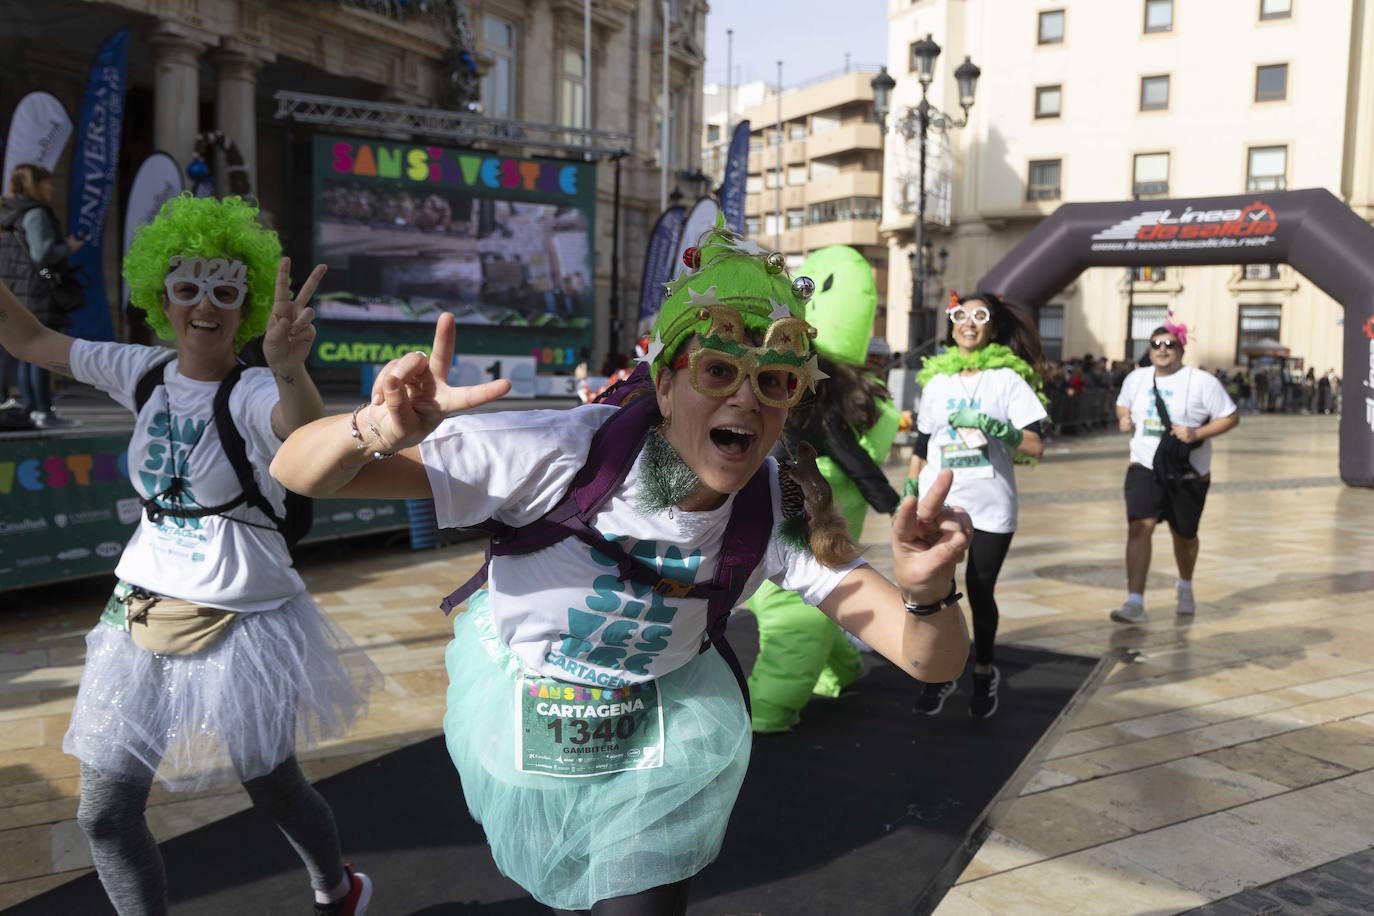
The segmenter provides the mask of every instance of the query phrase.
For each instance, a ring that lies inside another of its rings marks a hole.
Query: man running
[[[1133,434],[1124,489],[1129,528],[1126,554],[1128,597],[1119,609],[1111,610],[1111,620],[1122,623],[1146,623],[1144,592],[1151,559],[1152,536],[1158,520],[1166,520],[1171,530],[1178,569],[1176,613],[1190,616],[1196,609],[1192,580],[1200,545],[1198,528],[1210,482],[1211,439],[1238,426],[1238,408],[1214,376],[1183,365],[1187,329],[1180,325],[1165,325],[1152,332],[1148,353],[1150,364],[1130,372],[1115,403],[1120,430]],[[1164,463],[1156,470],[1156,455],[1166,431],[1191,450],[1181,469]]]

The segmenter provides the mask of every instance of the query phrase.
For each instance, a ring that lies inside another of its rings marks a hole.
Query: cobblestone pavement
[[[1023,500],[1021,523],[998,588],[1003,642],[1096,656],[1113,652],[1124,659],[1091,701],[1084,703],[937,911],[938,915],[1137,914],[1272,912],[1365,912],[1374,817],[1374,492],[1338,484],[1335,417],[1246,417],[1238,430],[1218,440],[1196,581],[1199,606],[1195,619],[1175,618],[1172,605],[1173,565],[1167,533],[1158,532],[1148,595],[1149,624],[1129,627],[1109,623],[1106,613],[1123,599],[1125,526],[1120,491],[1126,460],[1126,438],[1108,435],[1054,441],[1040,467],[1017,470]],[[98,612],[109,583],[94,582],[2,595],[0,615],[0,909],[89,870],[89,853],[75,821],[77,766],[59,749],[84,657],[83,635]],[[438,599],[479,565],[480,546],[470,543],[425,552],[350,543],[315,552],[302,569],[316,599],[388,675],[385,688],[355,732],[303,759],[306,774],[316,780],[439,732],[446,684],[441,657],[451,626],[435,609]],[[185,797],[154,788],[148,817],[155,836],[164,840],[248,807],[241,789]],[[875,566],[887,566],[886,519],[874,516],[864,534]]]

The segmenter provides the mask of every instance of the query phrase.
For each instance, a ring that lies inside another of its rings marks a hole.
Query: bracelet
[[[952,577],[950,592],[946,597],[932,604],[915,604],[903,598],[903,603],[907,612],[918,617],[930,616],[944,609],[957,603],[963,596],[957,589],[957,582]]]
[[[350,435],[356,442],[356,449],[360,451],[370,450],[370,459],[375,460],[382,460],[396,455],[396,450],[379,450],[372,447],[371,443],[364,442],[357,421],[358,414],[365,408],[370,407],[370,402],[364,402],[353,409],[350,422]],[[381,442],[382,438],[371,417],[370,410],[367,418],[372,437],[372,442]]]

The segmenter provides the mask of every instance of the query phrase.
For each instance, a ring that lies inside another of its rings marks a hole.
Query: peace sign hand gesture
[[[446,417],[454,413],[476,407],[504,396],[511,388],[508,380],[497,380],[470,387],[450,387],[446,382],[455,347],[455,323],[452,313],[443,313],[437,322],[432,352],[428,359],[423,352],[413,352],[386,364],[376,378],[367,414],[381,441],[379,448],[384,451],[395,452],[418,444],[437,428]]]
[[[277,374],[290,374],[302,367],[312,348],[316,335],[314,324],[315,311],[308,304],[326,271],[326,265],[320,264],[315,267],[294,299],[289,294],[291,260],[283,257],[279,264],[275,285],[274,304],[263,339],[263,353],[269,367]]]
[[[944,505],[953,481],[953,473],[945,468],[922,498],[906,497],[898,508],[891,533],[895,580],[910,601],[920,604],[935,603],[948,594],[956,566],[963,558],[971,539],[972,523],[964,509]]]

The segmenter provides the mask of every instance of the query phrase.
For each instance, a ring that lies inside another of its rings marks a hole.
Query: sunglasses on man
[[[1182,348],[1178,341],[1170,339],[1159,339],[1150,341],[1150,347],[1156,350],[1171,350],[1169,351]]]

